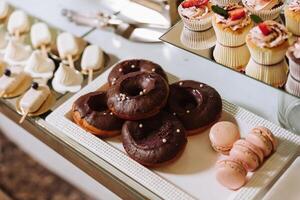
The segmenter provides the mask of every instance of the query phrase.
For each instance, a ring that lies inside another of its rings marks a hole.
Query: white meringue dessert
[[[27,61],[26,65],[25,66],[24,71],[28,73],[34,78],[40,78],[46,80],[48,80],[53,77],[53,72],[55,69],[55,65],[54,61],[47,57],[39,50],[35,50],[31,55]]]
[[[21,43],[14,40],[10,40],[5,50],[4,57],[4,61],[6,62],[10,65],[17,65],[25,66],[27,61],[30,56],[32,52],[32,50],[30,46],[29,45],[25,45]]]
[[[60,93],[64,93],[69,92],[74,93],[80,90],[82,86],[81,85],[83,81],[83,77],[81,73],[78,71],[72,68],[61,63],[57,71],[56,72],[52,81],[52,86],[54,90]]]

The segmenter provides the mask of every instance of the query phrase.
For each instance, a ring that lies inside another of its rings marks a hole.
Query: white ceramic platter
[[[106,140],[102,140],[90,134],[74,123],[70,118],[70,112],[73,102],[79,97],[85,94],[96,90],[106,83],[109,69],[90,84],[84,88],[50,114],[45,120],[69,137],[99,157],[128,178],[128,184],[132,181],[149,190],[157,196],[163,199],[246,199],[254,199],[264,194],[266,188],[270,186],[280,173],[295,155],[300,144],[300,137],[264,119],[224,100],[223,101],[223,112],[221,120],[228,120],[233,121],[238,124],[242,135],[247,134],[251,128],[257,125],[262,125],[271,129],[280,141],[278,150],[254,173],[249,175],[247,184],[238,191],[231,191],[221,186],[215,179],[215,171],[214,167],[219,155],[213,151],[210,145],[208,137],[208,131],[202,133],[188,138],[188,144],[183,154],[179,159],[167,166],[156,169],[149,169],[139,164],[127,156],[123,148],[119,137]],[[177,74],[169,76],[170,83],[179,80],[181,75]],[[188,73],[186,70],[182,73]]]

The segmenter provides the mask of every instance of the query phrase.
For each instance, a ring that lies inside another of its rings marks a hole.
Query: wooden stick
[[[22,117],[19,122],[19,124],[22,124],[26,118],[28,114],[28,111],[26,111],[22,116]]]
[[[44,45],[41,45],[41,50],[44,56],[47,57],[48,57],[48,53],[47,50],[46,45],[42,44]]]
[[[72,69],[75,69],[74,62],[72,56],[73,55],[69,55],[67,56],[69,64]]]
[[[88,71],[88,83],[91,83],[93,80],[93,71],[94,70],[90,69]]]
[[[20,32],[17,30],[16,29],[15,36],[17,40],[17,42],[20,38]]]

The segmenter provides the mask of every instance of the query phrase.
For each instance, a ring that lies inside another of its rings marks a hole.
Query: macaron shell
[[[273,148],[273,152],[277,150],[278,144],[277,138],[274,135],[271,130],[265,127],[259,126],[257,128],[256,126],[253,130],[253,132],[261,132],[264,136],[269,137],[267,138],[271,141]]]
[[[247,172],[246,171],[240,163],[233,161],[228,160],[224,160],[218,163],[217,162],[216,178],[218,182],[227,188],[232,190],[236,190],[242,187],[246,182],[246,176]]]
[[[209,136],[212,146],[214,146],[214,149],[226,149],[225,152],[230,150],[232,147],[235,141],[238,141],[236,140],[240,139],[240,135],[239,128],[234,123],[227,121],[223,121],[215,124],[210,130]]]
[[[264,157],[268,157],[272,151],[273,148],[272,145],[271,141],[267,138],[262,135],[261,133],[252,131],[250,133],[246,135],[245,139],[249,142],[256,146],[260,148],[264,154]]]
[[[247,171],[253,171],[259,167],[259,163],[260,163],[258,156],[248,148],[238,145],[234,145],[230,152],[230,157],[236,160],[238,160],[242,162],[244,167]]]
[[[234,146],[239,145],[243,146],[249,149],[258,156],[259,160],[260,160],[260,164],[263,163],[264,159],[264,155],[262,151],[259,147],[256,146],[244,139],[242,139],[238,140],[237,142],[235,142]]]
[[[218,146],[216,146],[213,144],[212,143],[212,147],[215,151],[224,155],[229,155],[229,151],[230,153],[231,148],[227,148]]]

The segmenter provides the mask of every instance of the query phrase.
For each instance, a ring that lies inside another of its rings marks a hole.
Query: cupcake
[[[213,17],[212,22],[214,29],[216,33],[217,41],[216,46],[213,52],[213,56],[216,61],[217,62],[238,71],[243,71],[250,58],[250,54],[248,49],[245,43],[245,39],[253,24],[249,14],[246,9],[242,6],[237,4],[232,4],[226,6],[222,8],[218,6],[212,6],[212,10],[216,13]]]
[[[211,23],[211,18],[212,14],[211,7],[211,3],[207,0],[185,0],[180,4],[178,8],[178,12],[183,22],[185,27],[192,31],[203,31],[208,29],[212,26]]]
[[[279,17],[280,13],[284,6],[285,2],[285,0],[243,0],[243,3],[244,5],[251,13],[256,15],[260,17],[264,20],[274,20]]]
[[[293,0],[285,7],[284,12],[286,21],[286,25],[287,29],[295,35],[300,36],[300,0]]]
[[[300,81],[300,38],[298,38],[297,42],[296,42],[290,47],[289,48],[286,55],[289,59],[290,73],[295,79]]]
[[[246,38],[246,42],[251,54],[252,59],[259,64],[266,65],[271,65],[279,63],[284,59],[287,50],[289,46],[289,42],[288,41],[290,34],[286,28],[282,25],[274,21],[268,20],[260,23],[252,29],[249,33]]]
[[[222,45],[232,47],[236,47],[245,44],[245,40],[246,36],[252,27],[253,25],[252,21],[247,10],[243,6],[236,4],[232,4],[226,6],[222,8],[217,6],[213,6],[213,10],[215,13],[212,18],[212,22],[214,29],[216,33],[217,41]]]

